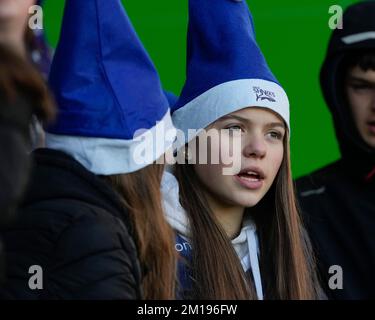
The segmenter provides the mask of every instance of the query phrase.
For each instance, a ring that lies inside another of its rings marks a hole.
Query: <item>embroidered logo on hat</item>
[[[256,101],[262,100],[260,101],[267,100],[271,102],[276,102],[276,97],[275,93],[271,91],[265,90],[259,87],[255,87],[255,85],[253,88],[254,92],[256,95]]]

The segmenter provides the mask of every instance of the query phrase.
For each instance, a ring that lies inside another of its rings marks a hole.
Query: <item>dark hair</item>
[[[26,100],[31,106],[31,112],[35,114],[40,120],[52,120],[55,115],[55,104],[51,96],[46,83],[40,74],[31,63],[6,46],[0,44],[0,95],[5,101],[11,104],[16,102],[20,98]]]
[[[322,293],[317,278],[314,259],[309,240],[301,222],[297,206],[291,174],[289,146],[287,135],[284,141],[284,157],[279,172],[271,189],[255,208],[246,209],[245,214],[251,214],[256,222],[260,240],[260,264],[265,292],[265,299],[315,299],[320,298]],[[252,279],[246,277],[236,253],[227,235],[215,217],[206,200],[201,184],[192,164],[177,164],[176,169],[176,177],[179,182],[180,190],[180,201],[187,213],[191,228],[192,248],[192,269],[193,287],[190,298],[197,299],[256,299],[255,287]]]
[[[350,52],[344,59],[341,66],[343,70],[345,73],[350,69],[356,66],[359,66],[363,71],[374,70],[375,72],[375,48],[371,48],[373,49],[367,49],[356,51]]]

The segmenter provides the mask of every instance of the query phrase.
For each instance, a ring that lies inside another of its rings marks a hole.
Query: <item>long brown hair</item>
[[[41,120],[52,120],[55,115],[55,104],[51,96],[46,83],[39,73],[31,63],[6,46],[0,44],[0,93],[3,99],[10,104],[15,103],[21,97],[27,101],[31,106],[31,111]]]
[[[284,141],[284,157],[277,176],[271,188],[263,199],[253,208],[246,209],[245,214],[251,214],[256,223],[260,241],[260,264],[265,295],[264,299],[315,299],[321,297],[322,293],[317,279],[312,251],[308,238],[303,228],[298,212],[291,173],[289,144],[287,134]],[[177,164],[175,173],[180,187],[180,201],[187,213],[191,228],[192,254],[192,268],[193,287],[190,298],[197,299],[256,299],[255,287],[252,278],[246,276],[236,253],[228,237],[211,210],[204,195],[203,188],[191,164]]]
[[[161,202],[161,196],[160,187],[164,166],[155,163],[133,173],[105,177],[116,191],[120,194],[124,207],[128,210],[135,233],[138,254],[142,268],[144,272],[142,279],[143,298],[148,299],[173,299],[175,296],[176,274],[176,265],[177,255],[174,247],[175,239],[173,230],[165,220]]]

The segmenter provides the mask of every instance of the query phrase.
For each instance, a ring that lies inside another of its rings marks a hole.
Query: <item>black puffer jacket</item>
[[[0,94],[0,226],[8,225],[14,217],[16,209],[22,198],[29,175],[29,156],[27,155],[28,145],[28,128],[31,115],[31,106],[23,99],[19,98],[11,103]],[[3,266],[4,264],[2,250],[2,244],[0,239],[0,287],[3,280]]]
[[[140,281],[141,273],[137,253],[127,212],[123,209],[118,196],[107,183],[87,170],[70,156],[58,151],[47,149],[39,149],[33,153],[34,165],[26,199],[18,212],[18,218],[15,224],[1,231],[3,237],[6,255],[7,281],[5,285],[0,291],[0,298],[6,299],[141,299]],[[29,279],[34,274],[29,274],[29,268],[35,264],[43,269],[43,289],[29,289]]]

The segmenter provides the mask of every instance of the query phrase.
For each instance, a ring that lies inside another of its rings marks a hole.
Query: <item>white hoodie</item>
[[[263,300],[263,295],[260,271],[258,258],[259,250],[259,246],[255,223],[253,221],[250,217],[246,217],[243,222],[242,228],[240,233],[236,238],[231,241],[234,248],[241,262],[243,268],[246,273],[251,268],[253,276],[257,294],[259,300]],[[163,204],[166,217],[170,225],[182,236],[189,239],[189,230],[188,219],[185,211],[182,207],[179,201],[179,187],[178,182],[174,175],[165,170],[162,181],[162,188]]]

